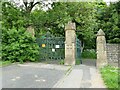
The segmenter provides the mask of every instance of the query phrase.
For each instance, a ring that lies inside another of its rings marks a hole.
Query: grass
[[[91,49],[89,50],[84,50],[81,55],[83,59],[96,59],[97,58],[96,55],[97,57],[95,50]]]
[[[5,66],[9,66],[7,65],[13,64],[9,61],[0,61],[0,67]]]
[[[105,66],[105,67],[100,69],[102,75],[102,78],[103,78],[104,82],[108,89],[109,88],[109,90],[120,90],[120,88],[118,89],[118,80],[120,80],[120,79],[117,79],[120,78],[120,74],[118,72],[120,70],[120,68],[117,68],[117,67],[112,67],[112,66]],[[119,82],[120,82],[120,81]]]
[[[80,59],[76,59],[76,65],[80,65],[81,63]]]
[[[64,60],[60,60],[59,63],[60,65],[64,65]]]

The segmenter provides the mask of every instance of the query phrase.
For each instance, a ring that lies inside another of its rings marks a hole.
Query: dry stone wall
[[[107,57],[108,63],[109,65],[118,66],[119,54],[119,44],[108,44],[107,42],[106,46],[107,52]]]

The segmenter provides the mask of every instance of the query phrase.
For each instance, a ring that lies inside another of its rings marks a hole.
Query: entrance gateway
[[[81,60],[81,43],[79,39],[77,37],[75,31],[76,30],[75,23],[69,22],[68,23],[65,27],[65,36],[64,38],[63,36],[57,37],[53,35],[49,32],[48,32],[44,35],[39,38],[37,38],[37,42],[40,48],[40,52],[39,59],[42,60],[64,60],[64,64],[67,65],[75,65],[76,60]]]
[[[49,33],[51,32],[47,32],[45,35],[39,38],[37,38],[37,41],[39,45],[40,49],[40,59],[43,60],[63,60],[65,57],[64,50],[65,52],[65,47],[64,43],[65,39],[64,37],[56,37],[53,35]]]

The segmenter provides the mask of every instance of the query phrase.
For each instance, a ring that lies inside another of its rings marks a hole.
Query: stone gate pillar
[[[76,28],[75,23],[69,22],[68,23],[65,27],[65,63],[63,64],[68,65],[75,65],[75,45],[76,47],[75,43],[76,33],[75,32]]]
[[[30,33],[34,38],[35,32],[34,31],[34,27],[31,25],[27,27],[27,32]]]
[[[96,41],[97,45],[97,63],[96,61],[97,68],[103,67],[103,66],[107,65],[107,58],[106,45],[105,33],[101,30],[103,29],[100,29],[97,34],[97,43]]]

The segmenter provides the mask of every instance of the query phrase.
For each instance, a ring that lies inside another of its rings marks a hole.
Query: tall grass
[[[120,78],[120,74],[118,72],[120,69],[120,68],[109,66],[105,66],[105,67],[100,69],[102,76],[103,79],[105,84],[109,89],[109,90],[120,90],[120,89],[118,89],[118,78]]]

